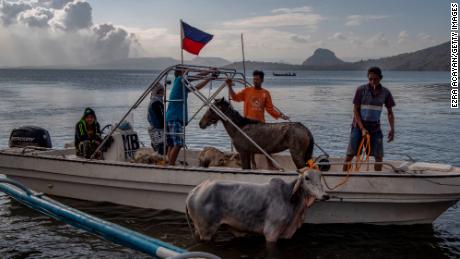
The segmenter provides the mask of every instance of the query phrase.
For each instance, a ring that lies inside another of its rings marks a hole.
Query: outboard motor
[[[316,163],[314,164],[321,163],[318,166],[319,170],[323,172],[329,171],[331,167],[329,157],[326,155],[321,155],[317,157],[314,162]]]
[[[47,130],[40,127],[32,126],[21,126],[23,127],[13,129],[10,135],[9,142],[9,147],[25,147],[30,146],[46,148],[52,148],[51,138]]]

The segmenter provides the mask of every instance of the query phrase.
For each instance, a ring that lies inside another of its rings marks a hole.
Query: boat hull
[[[178,167],[166,167],[119,162],[93,161],[76,158],[72,159],[53,156],[27,154],[23,155],[0,152],[0,173],[8,176],[23,183],[34,190],[57,196],[93,201],[101,201],[137,207],[157,209],[169,209],[184,213],[186,197],[189,191],[203,181],[208,179],[263,183],[274,177],[279,177],[287,181],[296,180],[296,173],[277,172],[262,170],[249,172],[237,169]],[[316,202],[306,213],[305,222],[317,224],[344,223],[393,224],[430,224],[440,215],[460,199],[460,187],[453,184],[460,184],[460,174],[431,174],[407,175],[384,172],[380,173],[370,172],[350,175],[346,183],[333,191],[324,186],[331,199],[325,202]],[[327,172],[322,175],[329,186],[333,186],[344,180],[345,174],[340,172]]]

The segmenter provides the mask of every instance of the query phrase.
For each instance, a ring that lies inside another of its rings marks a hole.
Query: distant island
[[[356,62],[346,62],[336,57],[335,53],[330,50],[320,48],[315,50],[312,56],[308,58],[300,65],[293,65],[281,63],[246,61],[246,68],[250,70],[259,69],[280,71],[291,70],[364,70],[372,66],[378,66],[385,70],[414,71],[448,71],[450,67],[450,41],[439,45],[413,52],[401,54],[389,57],[375,59],[363,60]],[[239,70],[243,68],[242,62],[235,62],[224,67],[228,68],[233,68]]]
[[[322,66],[326,67],[330,66],[343,65],[347,63],[345,62],[340,59],[336,57],[335,53],[330,50],[326,49],[319,48],[314,51],[314,52],[312,56],[308,58],[303,62],[302,66]]]

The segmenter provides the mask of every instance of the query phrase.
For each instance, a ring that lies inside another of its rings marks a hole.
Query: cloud
[[[400,32],[398,36],[398,44],[403,44],[409,42],[409,35],[407,31],[404,30]]]
[[[328,40],[332,41],[341,42],[345,42],[349,43],[352,47],[361,46],[363,43],[361,39],[350,32],[337,32],[332,35],[333,36],[328,37]]]
[[[339,32],[336,33],[330,37],[328,38],[331,40],[348,40],[348,36],[343,33]]]
[[[244,34],[245,51],[246,59],[251,60],[269,61],[290,60],[291,62],[300,63],[317,47],[322,46],[308,34],[298,34],[273,28],[249,29],[240,30],[238,29],[226,29],[216,28],[208,31],[216,36],[204,50],[203,55],[210,56],[233,57],[240,61],[241,55],[241,50],[240,33]]]
[[[209,55],[226,56],[235,56],[235,53],[241,53],[240,34],[244,33],[245,40],[246,58],[260,60],[284,60],[289,59],[298,62],[302,62],[304,58],[312,49],[324,44],[313,39],[309,33],[317,30],[319,23],[326,18],[316,13],[311,7],[306,6],[291,8],[280,8],[271,10],[269,14],[256,16],[243,19],[238,19],[222,22],[219,27],[210,30],[215,36],[212,43],[208,46],[206,51]],[[285,27],[292,27],[295,26],[296,33]]]
[[[224,27],[241,28],[263,28],[289,26],[306,26],[312,29],[316,28],[316,26],[322,19],[321,15],[315,14],[301,14],[296,13],[292,14],[281,14],[265,16],[259,16],[246,19],[241,19],[232,21],[224,22]]]
[[[290,8],[281,8],[272,10],[271,13],[307,13],[312,12],[312,8],[308,6],[302,6],[304,7]]]
[[[134,34],[130,33],[121,27],[110,24],[93,24],[92,7],[88,2],[81,0],[49,0],[27,1],[0,0],[0,28],[2,47],[0,51],[0,65],[60,65],[64,64],[71,65],[81,65],[106,62],[114,59],[126,58],[139,52],[141,48]]]
[[[41,28],[49,26],[48,22],[54,17],[54,12],[48,9],[40,7],[36,7],[38,8],[30,9],[26,10],[18,14],[17,19],[18,22],[27,25],[31,27],[41,27]]]
[[[431,35],[424,33],[419,33],[417,36],[417,38],[423,41],[430,42],[434,41],[433,40],[433,37]]]
[[[138,46],[132,54],[139,56],[157,56],[166,57],[164,56],[178,57],[180,46],[180,38],[179,33],[174,33],[165,28],[146,28],[148,29],[133,27],[122,27],[125,31],[129,32],[135,36],[136,42],[139,42]],[[209,45],[201,52],[205,54],[207,49],[210,44],[215,44],[215,42],[219,40],[215,36]]]
[[[349,41],[350,44],[355,47],[358,46],[364,45],[363,44],[363,43],[360,39],[356,38],[351,38]]]
[[[97,37],[94,46],[94,52],[98,54],[98,59],[103,60],[112,60],[128,58],[130,49],[130,46],[135,39],[134,34],[130,34],[123,29],[114,26],[110,24],[101,24],[96,26],[92,29]]]
[[[20,13],[32,8],[32,6],[22,1],[16,2],[10,2],[2,0],[0,2],[0,17],[3,25],[7,26],[16,22],[16,18]]]
[[[384,34],[385,33],[378,33],[367,40],[366,43],[367,44],[371,47],[378,47],[378,46],[382,47],[386,47],[390,46],[390,43],[386,38]]]
[[[310,35],[304,36],[297,35],[293,35],[289,38],[293,41],[299,43],[307,43],[308,41],[311,37]]]
[[[346,17],[346,21],[345,25],[348,26],[358,26],[365,22],[367,22],[373,20],[379,20],[389,18],[389,16],[385,15],[350,15]]]
[[[311,8],[307,6],[296,8],[285,8],[275,9],[271,11],[272,15],[257,16],[245,19],[240,19],[224,22],[223,26],[227,28],[243,29],[248,28],[272,28],[288,26],[305,26],[311,30],[315,30],[319,22],[325,18],[320,15],[312,12]]]
[[[92,8],[88,2],[77,1],[73,1],[66,4],[63,9],[59,9],[55,12],[55,16],[51,24],[56,27],[65,30],[78,30],[88,28],[93,25],[92,18]]]
[[[64,8],[64,6],[68,3],[73,2],[73,0],[38,0],[37,4],[38,6],[42,6],[48,8],[56,9],[60,9]]]

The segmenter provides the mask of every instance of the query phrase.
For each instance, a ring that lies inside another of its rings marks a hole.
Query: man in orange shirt
[[[229,88],[230,97],[231,97],[233,101],[240,102],[244,101],[244,117],[265,123],[265,118],[264,114],[265,110],[274,118],[277,119],[281,118],[285,120],[290,118],[280,112],[273,106],[271,97],[269,91],[261,87],[264,79],[264,72],[257,70],[253,71],[253,81],[254,87],[247,87],[237,93],[235,93],[232,87],[232,80],[228,79],[226,82]]]

